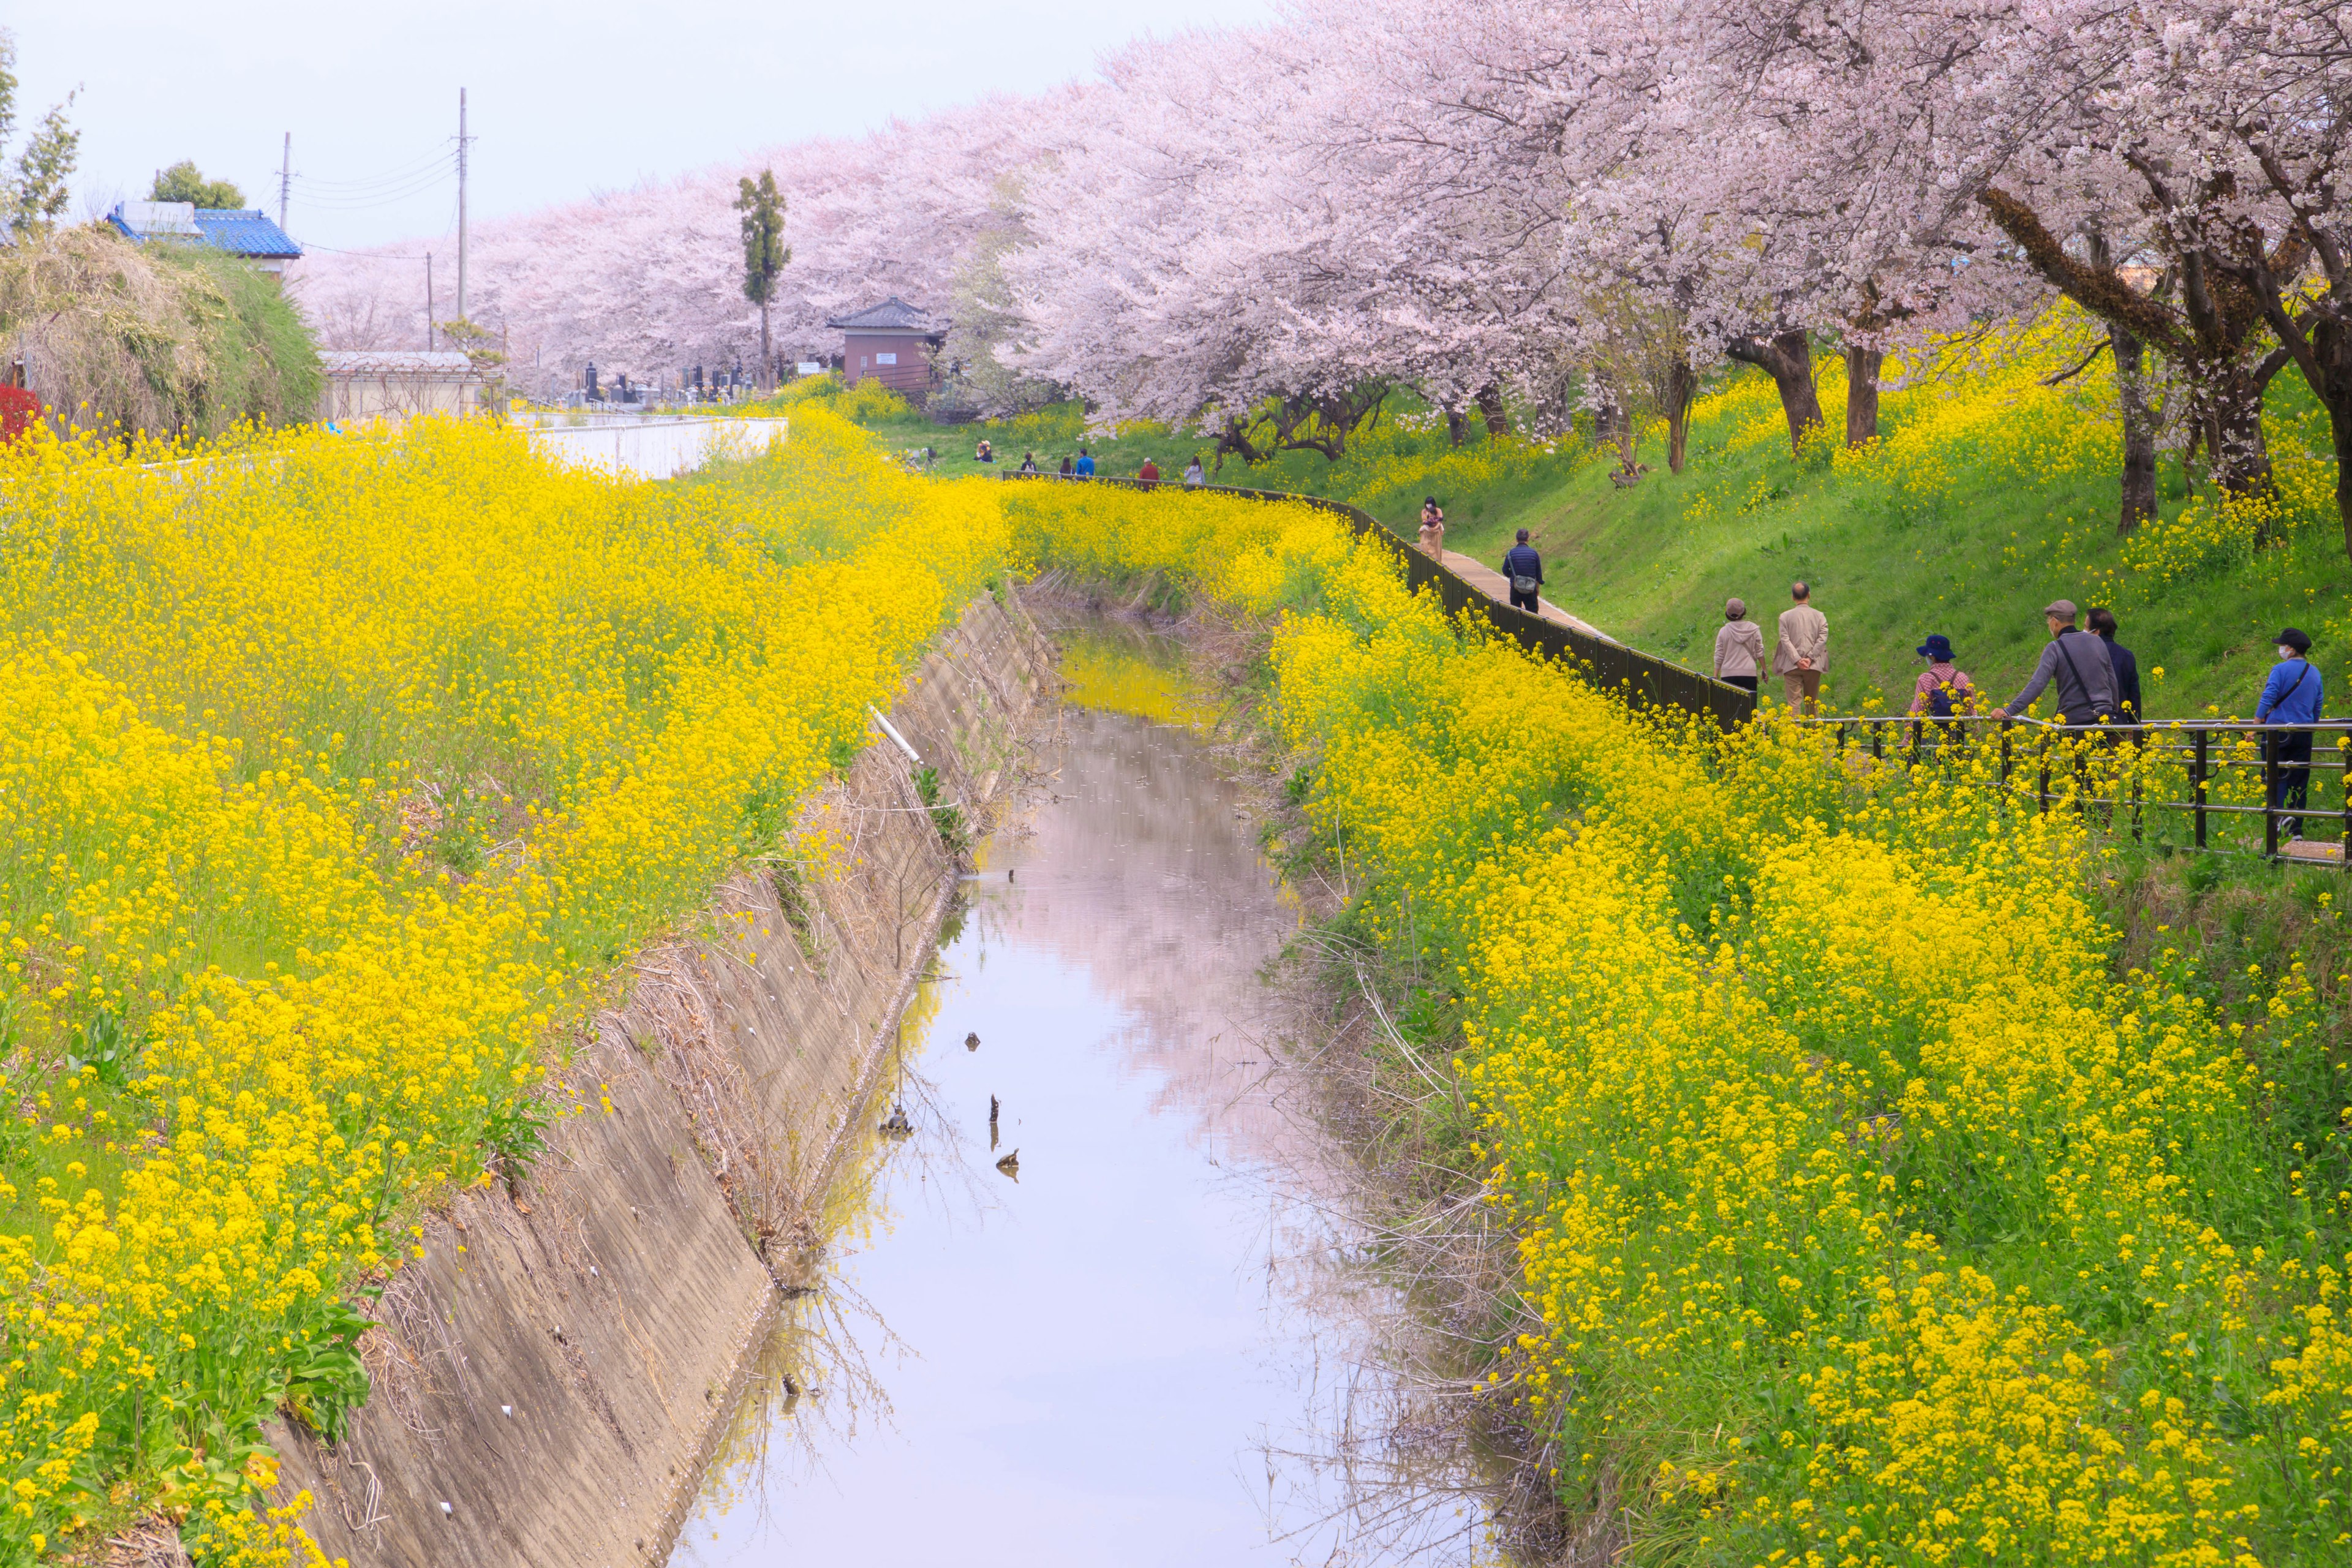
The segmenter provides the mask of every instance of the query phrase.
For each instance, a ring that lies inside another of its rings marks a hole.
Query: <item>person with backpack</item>
[[[1973,709],[1977,693],[1970,678],[1958,668],[1954,651],[1947,636],[1932,633],[1915,652],[1930,662],[1917,680],[1907,714],[1947,720]]]
[[[2256,721],[2285,725],[2317,725],[2324,708],[2323,679],[2307,657],[2312,639],[2297,628],[2286,626],[2273,639],[2278,657],[2257,704]],[[2306,805],[2314,734],[2306,728],[2267,737],[2273,748],[2272,755],[2275,764],[2268,805],[2274,810],[2285,806],[2300,809]],[[2278,826],[2282,837],[2299,838],[2303,833],[2301,817],[2282,817]]]
[[[2026,687],[2006,705],[1992,710],[1994,718],[2004,719],[2021,715],[2055,681],[2058,722],[2069,728],[2093,728],[2114,724],[2118,715],[2114,669],[2104,640],[2083,632],[2074,624],[2078,611],[2073,601],[2059,599],[2045,607],[2044,616],[2051,637]]]
[[[1764,654],[1761,628],[1747,617],[1747,610],[1743,600],[1734,596],[1727,601],[1724,626],[1719,628],[1715,646],[1715,679],[1754,694],[1758,691]]]
[[[1514,547],[1506,552],[1502,563],[1502,574],[1508,582],[1509,605],[1533,615],[1539,614],[1539,592],[1544,581],[1540,557],[1529,543],[1530,530],[1519,528]]]

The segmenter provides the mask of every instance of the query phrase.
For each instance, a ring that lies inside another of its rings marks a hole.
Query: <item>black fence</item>
[[[2222,721],[2168,721],[2085,729],[2022,719],[1963,714],[1941,719],[1907,716],[1813,717],[1798,721],[1834,731],[1844,749],[1909,769],[1978,759],[2010,790],[2045,814],[2054,806],[2096,813],[2105,826],[2139,841],[2177,823],[2184,830],[2182,848],[2225,850],[2346,867],[2347,837],[2352,837],[2352,721],[2301,725]]]
[[[1595,684],[1622,693],[1632,705],[1672,710],[1710,717],[1727,733],[1751,720],[1758,707],[1756,694],[1612,641],[1529,614],[1496,600],[1404,540],[1360,509],[1325,498],[1276,491],[1213,485],[1194,488],[1206,492],[1315,506],[1343,517],[1360,538],[1374,540],[1399,559],[1412,590],[1432,589],[1449,615],[1478,617],[1532,654],[1574,662]],[[1128,478],[1096,477],[1083,481],[1138,489],[1179,489],[1176,481],[1148,482]],[[1058,474],[1006,471],[1003,479],[1059,479]]]

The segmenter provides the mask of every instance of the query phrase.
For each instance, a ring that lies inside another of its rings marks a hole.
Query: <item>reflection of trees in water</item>
[[[897,1225],[891,1194],[976,1209],[991,1201],[940,1102],[936,1086],[916,1068],[920,1040],[939,1009],[938,985],[926,981],[909,1005],[901,1036],[830,1182],[812,1198],[807,1236],[817,1243],[778,1270],[802,1283],[787,1289],[725,1431],[715,1446],[698,1512],[730,1515],[749,1505],[765,1521],[772,1491],[787,1492],[824,1470],[824,1456],[856,1442],[862,1431],[893,1419],[885,1376],[896,1363],[918,1352],[890,1329],[878,1309],[847,1279],[843,1256],[887,1237]],[[880,1131],[878,1113],[903,1105],[916,1135],[892,1136]]]
[[[1234,1153],[1249,1154],[1286,1136],[1284,1119],[1269,1114],[1258,1089],[1273,1061],[1266,1037],[1267,996],[1258,974],[1297,927],[1297,914],[1257,850],[1241,788],[1214,770],[1198,737],[1125,715],[1066,710],[1064,741],[1048,763],[1053,801],[1037,809],[1027,832],[998,858],[1019,868],[1019,880],[1009,888],[992,882],[975,912],[990,938],[1035,942],[1087,973],[1132,1019],[1114,1044],[1125,1064],[1161,1075],[1154,1109],[1181,1111],[1194,1133]]]

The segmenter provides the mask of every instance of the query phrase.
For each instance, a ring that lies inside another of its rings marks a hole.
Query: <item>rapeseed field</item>
[[[1362,922],[1419,993],[1417,1012],[1461,1020],[1456,1071],[1476,1102],[1485,1194],[1517,1227],[1528,1323],[1493,1377],[1557,1447],[1559,1494],[1643,1563],[1850,1565],[1977,1563],[2317,1564],[2352,1561],[2352,1336],[2344,1321],[2347,1241],[2344,1108],[2293,1090],[2330,1084],[2340,1044],[2301,969],[2256,977],[2257,1004],[2227,1016],[2205,1004],[2179,952],[2121,975],[2090,887],[2101,866],[2096,811],[2037,813],[1966,757],[1910,772],[1839,757],[1792,726],[1721,735],[1628,710],[1569,670],[1450,627],[1431,602],[1408,597],[1385,558],[1305,509],[1241,507],[1212,523],[1198,503],[1054,489],[1008,504],[1029,552],[1100,569],[1177,571],[1242,610],[1274,615],[1275,716],[1307,775],[1311,819],[1346,855]]]
[[[1719,1563],[2332,1563],[2347,1558],[2352,1335],[2343,1324],[2348,1169],[2329,1026],[2309,975],[2263,974],[2242,1012],[2209,1006],[2179,952],[2121,975],[2090,887],[2102,867],[2097,813],[2032,812],[1959,755],[1915,771],[1838,757],[1789,726],[1728,737],[1628,710],[1569,670],[1454,627],[1331,515],[1297,506],[1091,486],[924,482],[878,461],[856,429],[814,409],[795,413],[791,445],[677,484],[621,483],[546,464],[495,426],[419,425],[400,440],[300,436],[198,455],[38,446],[8,460],[0,547],[0,1006],[11,1112],[0,1121],[0,1544],[16,1559],[77,1552],[132,1512],[163,1508],[209,1562],[303,1560],[298,1519],[257,1510],[272,1472],[258,1422],[278,1410],[331,1436],[367,1393],[352,1344],[423,1205],[529,1163],[550,1117],[600,1111],[550,1094],[551,1071],[633,948],[695,911],[731,867],[778,847],[804,792],[852,755],[923,643],[1003,572],[1162,577],[1271,626],[1271,717],[1297,757],[1316,830],[1346,849],[1360,923],[1447,1031],[1477,1113],[1484,1194],[1517,1228],[1526,1328],[1494,1369],[1495,1386],[1555,1440],[1561,1498],[1612,1522],[1633,1561]]]
[[[93,1534],[150,1507],[173,1513],[200,1561],[279,1562],[307,1550],[291,1520],[257,1511],[273,1472],[258,1422],[280,1409],[332,1436],[367,1390],[354,1348],[371,1289],[401,1262],[421,1203],[529,1163],[550,1116],[598,1110],[551,1099],[547,1076],[629,952],[699,907],[730,868],[780,846],[800,796],[866,742],[867,703],[887,706],[919,649],[1004,566],[1002,517],[977,487],[924,486],[879,462],[853,426],[815,411],[795,418],[790,445],[680,484],[622,483],[551,465],[494,425],[420,423],[401,438],[299,435],[198,453],[45,444],[9,456],[0,479],[0,1016],[8,1111],[0,1118],[0,1556],[17,1562],[88,1549]]]

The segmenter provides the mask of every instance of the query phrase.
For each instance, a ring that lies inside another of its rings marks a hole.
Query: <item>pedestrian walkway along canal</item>
[[[1477,1511],[1462,1465],[1397,1443],[1402,1394],[1379,1347],[1411,1326],[1393,1293],[1370,1276],[1346,1215],[1345,1163],[1318,1133],[1307,1090],[1279,1058],[1275,994],[1260,972],[1298,926],[1297,909],[1259,852],[1243,794],[1192,731],[1133,714],[1068,706],[1038,763],[1041,785],[982,849],[966,905],[906,1024],[900,1061],[885,1079],[864,1155],[836,1186],[824,1278],[794,1299],[671,1558],[674,1564],[1182,1564],[1467,1561],[1476,1546]],[[1097,632],[1078,651],[1089,666],[1072,694],[1124,688],[1161,707],[1169,686],[1112,632]],[[901,1102],[912,1132],[880,1131]]]

